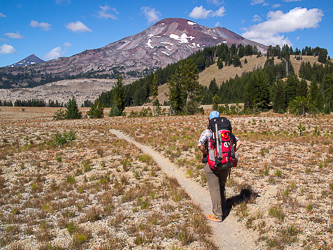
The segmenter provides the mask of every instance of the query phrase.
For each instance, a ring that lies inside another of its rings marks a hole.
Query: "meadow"
[[[112,118],[53,121],[52,117],[56,109],[48,108],[14,108],[2,107],[0,113],[0,231],[0,246],[5,249],[121,249],[125,248],[144,249],[212,249],[216,248],[210,237],[211,230],[201,210],[178,184],[176,180],[165,175],[150,156],[142,153],[139,148],[110,134],[109,129],[118,129],[137,141],[150,146],[164,155],[186,172],[186,176],[207,189],[207,185],[200,153],[197,148],[197,141],[201,133],[207,126],[207,115],[146,117],[138,118],[117,117]],[[253,116],[230,116],[234,134],[244,142],[239,151],[240,162],[237,168],[233,168],[227,182],[228,216],[236,217],[239,224],[250,233],[254,231],[258,233],[257,241],[265,244],[266,248],[305,249],[331,249],[333,242],[333,176],[332,172],[333,154],[333,139],[332,115],[312,117],[296,117],[289,115],[277,115],[269,112]],[[240,201],[235,199],[241,195],[241,190],[248,190],[250,195]]]

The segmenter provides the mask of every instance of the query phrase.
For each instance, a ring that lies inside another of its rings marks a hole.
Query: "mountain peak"
[[[18,62],[8,66],[6,67],[16,67],[27,66],[36,64],[44,62],[42,59],[38,58],[35,54],[32,54],[22,60]]]
[[[101,48],[84,51],[70,57],[63,57],[34,66],[34,69],[40,72],[62,77],[81,75],[86,74],[90,76],[116,78],[118,73],[122,73],[125,78],[137,79],[153,72],[159,68],[163,68],[182,59],[186,58],[191,54],[208,47],[223,44],[230,46],[233,44],[247,46],[245,45],[257,46],[258,51],[264,52],[267,50],[267,46],[248,40],[225,28],[218,27],[212,28],[206,27],[187,19],[175,18],[167,18],[161,20],[139,33],[109,44]],[[15,71],[29,74],[30,70],[29,66],[25,67],[18,67]],[[22,61],[28,61],[28,58],[36,57],[34,54],[16,64],[9,66],[14,67],[26,65]],[[14,73],[14,68],[9,71]]]

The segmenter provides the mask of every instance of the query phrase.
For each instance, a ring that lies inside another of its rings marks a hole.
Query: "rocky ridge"
[[[263,52],[267,50],[267,46],[248,40],[225,28],[217,27],[213,28],[205,27],[189,20],[177,18],[168,18],[158,22],[147,29],[135,35],[127,37],[98,49],[88,50],[69,57],[63,57],[28,67],[8,68],[2,68],[1,72],[11,73],[15,75],[21,73],[41,72],[41,74],[70,75],[76,75],[81,73],[92,72],[99,74],[117,74],[117,72],[123,72],[127,73],[129,78],[144,72],[148,72],[158,68],[167,66],[168,64],[176,62],[203,48],[224,43],[230,46],[235,43],[236,45],[241,44],[245,45],[257,46],[258,50]]]

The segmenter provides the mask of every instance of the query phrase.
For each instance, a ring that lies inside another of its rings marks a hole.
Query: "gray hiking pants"
[[[222,219],[223,212],[226,213],[226,203],[225,184],[227,177],[229,173],[229,169],[216,170],[212,170],[206,162],[204,169],[210,193],[212,202],[212,210],[214,214],[215,218],[223,220]]]

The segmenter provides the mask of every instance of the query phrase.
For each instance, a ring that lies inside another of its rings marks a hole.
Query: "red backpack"
[[[209,122],[211,132],[210,147],[208,154],[208,164],[211,169],[215,170],[219,167],[220,168],[231,168],[237,166],[237,160],[235,156],[235,143],[231,137],[232,131],[231,123],[227,118],[223,117],[219,117],[217,118],[212,118]]]

